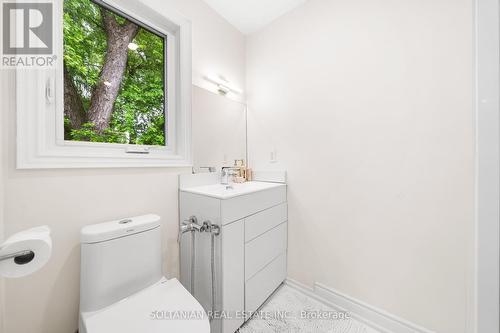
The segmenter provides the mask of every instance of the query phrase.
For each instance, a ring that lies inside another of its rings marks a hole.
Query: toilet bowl
[[[151,333],[180,332],[193,333],[210,331],[205,312],[201,306],[180,283],[177,279],[168,280],[164,278],[154,285],[126,299],[99,311],[92,313],[82,313],[86,333],[110,333],[114,332],[129,333],[147,332]]]
[[[87,226],[81,230],[81,272],[79,333],[136,333],[140,332],[157,333],[173,332],[178,333],[210,333],[210,327],[208,318],[202,307],[190,293],[175,279],[167,280],[162,274],[160,218],[156,215],[147,215],[127,219]]]

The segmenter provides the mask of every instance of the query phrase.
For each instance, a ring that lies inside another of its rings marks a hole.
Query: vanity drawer
[[[249,242],[258,236],[286,221],[287,221],[287,203],[281,204],[257,213],[246,218],[245,219],[245,242]]]
[[[274,259],[282,253],[287,251],[287,223],[285,222],[251,241],[245,244],[245,280],[249,279],[262,269]]]
[[[282,253],[270,263],[262,270],[245,283],[245,311],[256,311],[263,303],[286,278],[286,253]]]
[[[257,192],[239,196],[221,201],[221,221],[223,225],[241,219],[258,212],[277,205],[286,202],[286,185],[282,185],[276,187]]]

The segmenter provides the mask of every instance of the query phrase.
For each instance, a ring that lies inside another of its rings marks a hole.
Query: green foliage
[[[73,140],[78,141],[100,142],[113,143],[128,143],[128,139],[125,133],[118,132],[108,129],[107,129],[101,134],[96,133],[94,129],[94,124],[90,123],[85,123],[80,129],[76,129],[71,130],[71,136]]]
[[[65,140],[122,143],[153,145],[165,145],[166,130],[165,117],[165,94],[164,90],[165,52],[164,39],[141,27],[133,42],[139,46],[136,51],[128,50],[128,61],[118,97],[115,102],[110,125],[102,134],[97,134],[92,123],[87,123],[78,129],[71,128],[69,121],[65,119]],[[102,26],[102,21],[99,6],[88,0],[64,0],[64,59],[68,72],[76,87],[81,98],[86,112],[89,107],[93,89],[99,79],[100,73],[105,60],[107,45],[106,33]],[[123,18],[118,18],[117,22],[123,25],[127,20]]]

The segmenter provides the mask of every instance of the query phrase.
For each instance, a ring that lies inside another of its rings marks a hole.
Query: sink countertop
[[[282,186],[286,186],[286,184],[282,183],[261,182],[257,181],[249,181],[251,182],[239,183],[232,183],[228,185],[220,184],[214,184],[202,186],[183,188],[179,191],[202,195],[224,200],[239,196],[261,191]],[[230,186],[233,188],[226,188]]]

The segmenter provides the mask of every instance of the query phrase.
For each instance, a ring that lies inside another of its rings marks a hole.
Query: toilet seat
[[[168,280],[164,278],[156,284],[102,310],[91,313],[82,313],[82,320],[87,333],[139,333],[143,332],[152,333],[210,333],[210,327],[208,318],[202,307],[196,300],[180,283],[177,279]]]

